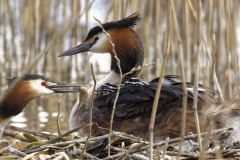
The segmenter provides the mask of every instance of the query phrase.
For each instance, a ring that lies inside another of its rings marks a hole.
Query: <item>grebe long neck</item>
[[[122,74],[126,74],[134,68],[138,68],[136,67],[142,66],[144,58],[144,52],[143,45],[141,39],[138,35],[133,29],[129,28],[120,28],[122,29],[117,29],[109,31],[112,38],[112,40],[115,46],[115,50],[118,58],[119,58],[120,62],[120,66],[121,68]],[[110,51],[111,57],[111,70],[110,74],[106,77],[111,78],[109,79],[115,79],[119,77],[109,77],[112,76],[116,76],[111,73],[111,72],[115,72],[116,74],[120,74],[116,59],[113,53],[111,52]],[[123,83],[130,78],[134,77],[138,77],[140,71],[136,71],[123,79],[122,82]],[[124,36],[119,36],[119,32],[122,35],[126,35]],[[107,82],[115,83],[116,82],[110,81]]]
[[[120,65],[122,73],[122,74],[126,74],[134,68],[136,68],[142,65],[143,64],[144,56],[143,46],[142,42],[140,38],[134,30],[130,28],[121,28],[123,29],[118,29],[110,31],[110,34],[112,38],[112,40],[115,46],[115,50],[118,58],[120,61]],[[105,77],[104,78],[97,82],[96,88],[101,87],[99,86],[103,85],[108,82],[115,84],[119,83],[120,77],[120,73],[119,69],[117,65],[117,61],[113,53],[114,52],[110,52],[111,56],[111,70],[109,74]],[[122,79],[122,83],[123,83],[127,80],[133,77],[138,77],[140,71],[137,71],[133,73],[126,76]],[[124,33],[129,36],[121,37],[120,37],[114,34],[119,33],[119,32]],[[88,94],[92,93],[93,87],[92,87],[88,89]]]

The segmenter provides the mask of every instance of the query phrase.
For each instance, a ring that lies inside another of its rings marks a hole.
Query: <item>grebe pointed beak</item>
[[[49,85],[45,87],[55,92],[56,93],[68,93],[81,92],[82,89],[80,89],[86,86],[78,84],[61,83],[60,83],[56,83],[53,85]]]
[[[81,44],[64,52],[60,55],[57,57],[69,56],[79,53],[87,51],[89,51],[91,47],[91,44],[83,44],[85,43]]]

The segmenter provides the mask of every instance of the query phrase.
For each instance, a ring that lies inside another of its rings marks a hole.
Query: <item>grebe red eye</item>
[[[96,41],[100,38],[98,37],[96,37],[95,36],[94,41]]]
[[[42,83],[41,81],[41,85],[44,86],[47,84],[43,81]]]

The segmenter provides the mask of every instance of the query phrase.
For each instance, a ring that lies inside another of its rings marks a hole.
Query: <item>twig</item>
[[[90,132],[89,135],[88,135],[84,145],[84,147],[82,151],[82,153],[80,157],[80,159],[83,159],[83,157],[86,153],[85,152],[90,136]]]
[[[122,133],[118,136],[121,136],[125,138],[130,139],[137,142],[143,142],[148,143],[146,141],[142,141],[141,138],[133,136],[134,135],[130,135],[123,132],[120,132]]]
[[[177,37],[177,41],[179,54],[180,62],[181,66],[182,78],[183,91],[182,102],[182,109],[181,126],[181,136],[182,138],[185,134],[186,130],[186,121],[187,103],[187,95],[188,95],[186,83],[185,72],[184,68],[185,68],[183,59],[182,50],[182,45],[180,36],[179,27],[177,21],[175,7],[173,1],[174,0],[171,0],[171,4],[173,13],[174,25]],[[180,140],[180,141],[178,153],[180,153],[182,145],[183,139]]]
[[[26,154],[25,153],[18,150],[10,146],[8,146],[4,148],[3,149],[11,153],[20,157],[24,157],[28,155]]]
[[[191,67],[191,59],[190,42],[191,38],[190,37],[190,27],[189,23],[190,25],[189,8],[186,0],[184,0],[184,20],[183,25],[184,23],[184,28],[183,32],[184,34],[183,36],[185,41],[185,45],[184,46],[186,54],[185,53],[186,57],[185,61],[186,67],[188,69],[190,69]],[[189,72],[187,69],[186,75],[187,78],[185,79],[190,80],[191,76],[191,71]]]
[[[198,137],[199,149],[201,153],[202,150],[202,144],[200,134],[200,126],[199,121],[197,107],[198,97],[198,93],[199,75],[200,61],[200,57],[202,50],[202,42],[201,29],[202,21],[201,23],[202,16],[201,7],[201,1],[198,1],[198,16],[197,14],[198,22],[198,36],[197,49],[198,51],[197,56],[197,60],[195,76],[194,85],[194,96],[193,101],[194,115],[196,123],[196,129]]]
[[[39,147],[41,148],[30,149],[24,152],[24,153],[29,154],[30,154],[41,151],[48,149],[50,149],[51,148],[56,150],[57,149],[61,150],[63,148],[52,146],[54,145],[47,145],[43,146]]]
[[[111,36],[106,32],[101,23],[102,22],[98,20],[98,19],[94,17],[95,20],[99,22],[99,25],[104,33],[108,36],[109,41],[112,47],[112,51],[114,55],[114,57],[116,60],[119,71],[119,77],[120,75],[119,82],[117,88],[116,96],[114,101],[112,110],[110,123],[109,132],[108,150],[108,156],[110,156],[110,150],[111,142],[111,138],[110,140],[112,129],[113,121],[115,110],[116,105],[118,97],[119,97],[120,90],[122,78],[123,77],[122,75],[122,71],[120,65],[120,61],[118,57],[117,56],[116,49],[115,51],[115,46],[112,41],[111,38]]]
[[[74,143],[82,143],[86,142],[85,138],[84,140],[78,139],[77,140],[73,140],[69,141],[61,142],[53,144],[52,146],[64,146]],[[89,139],[89,141],[96,141],[107,138],[108,136],[109,138],[109,134],[106,134],[106,135],[95,137]],[[119,134],[114,134],[113,132],[112,136],[116,136]]]
[[[157,147],[156,151],[157,149],[156,155],[157,159],[159,159],[160,160],[161,156],[160,155],[161,153],[160,146],[157,146]]]
[[[168,31],[168,32],[167,49],[163,64],[162,68],[160,72],[160,75],[157,88],[155,95],[152,111],[151,116],[149,128],[150,135],[149,140],[150,138],[150,159],[152,160],[153,158],[153,146],[154,130],[156,114],[158,104],[160,95],[161,88],[162,86],[162,82],[165,70],[165,69],[167,62],[168,57],[170,52],[170,31]],[[170,16],[169,14],[168,18],[169,16],[168,22],[168,26],[171,26],[171,11],[169,11]],[[169,5],[169,9],[171,8]]]
[[[215,86],[214,83],[214,75],[216,72],[215,66],[216,64],[216,45],[215,34],[212,34],[212,60],[211,75],[211,83],[210,83],[212,88],[216,88],[213,86]]]
[[[31,134],[37,136],[50,139],[56,138],[59,137],[51,134],[45,133],[44,133],[36,131],[34,131],[18,127],[14,126],[11,125],[10,127],[11,129],[25,133]],[[4,135],[6,135],[11,136],[11,137],[15,135],[18,136],[15,134],[19,134],[20,133],[16,133],[7,130],[7,131],[6,133],[4,129]],[[69,140],[69,138],[65,137],[63,137],[62,140]],[[18,138],[19,139],[18,137],[14,137],[14,138]],[[11,134],[9,133],[11,132]]]
[[[145,64],[141,66],[139,66],[136,68],[132,68],[131,71],[127,72],[128,73],[123,74],[122,78],[123,78],[128,75],[133,73],[134,72],[139,71],[146,67],[150,67],[156,63],[154,62],[153,62],[149,64]]]
[[[230,32],[231,28],[229,27],[230,25],[230,12],[229,1],[225,0],[224,3],[225,8],[224,6],[225,10],[225,14],[226,20],[225,18],[226,27],[225,36],[226,54],[227,52],[226,57],[226,70],[230,71],[231,69],[232,71],[231,65],[232,67],[232,62],[229,61],[230,57],[233,56],[232,51],[232,49],[230,49],[230,43],[232,43],[232,41],[230,41]],[[231,72],[226,72],[225,75],[226,73],[226,78],[228,82],[227,85],[228,91],[226,92],[228,97],[232,97],[233,92],[232,88],[231,84],[232,86],[232,81],[233,81],[232,79]]]
[[[201,157],[197,154],[195,154],[181,153],[180,154],[177,152],[167,151],[167,153],[166,151],[167,155],[173,156],[177,156],[178,154],[183,157],[196,158],[194,159]],[[205,159],[215,159],[215,156],[203,155]]]
[[[61,105],[60,107],[61,103],[59,101],[58,103],[58,110],[57,119],[57,123],[58,135],[61,136],[62,134],[60,128],[59,118],[61,111]]]
[[[4,129],[3,134],[6,136],[13,137],[13,138],[21,140],[21,141],[30,142],[29,140],[25,138],[22,134],[15,132],[14,132]]]
[[[165,157],[168,145],[169,137],[167,137],[165,141],[164,149],[163,152],[162,159],[165,159]],[[182,136],[181,135],[181,137],[182,137]],[[181,142],[180,143],[181,145]]]
[[[200,151],[200,155],[199,160],[203,160],[205,157],[204,156],[204,152],[207,146],[207,143],[209,139],[210,134],[212,129],[213,123],[213,118],[215,117],[210,117],[210,125],[208,127],[207,133],[204,138],[203,141],[202,146],[202,150]]]
[[[215,130],[217,128],[216,125],[216,118],[215,120],[216,117],[215,116],[211,116],[210,119],[210,123],[209,127],[211,127],[211,130]],[[220,146],[221,145],[218,137],[215,136],[211,138],[213,141],[214,146]],[[222,153],[218,148],[216,151],[216,159],[223,159]],[[206,137],[209,138],[211,137]]]
[[[159,69],[161,68],[160,58],[161,54],[159,54],[161,51],[160,47],[162,43],[162,39],[159,37],[161,37],[160,28],[162,27],[160,27],[161,8],[162,7],[161,4],[161,0],[158,0],[152,3],[155,3],[155,16],[154,14],[155,20],[154,18],[155,22],[155,31],[154,42],[155,52],[154,56],[156,57],[156,63],[157,61],[155,68],[155,74],[158,74],[159,73]]]
[[[92,75],[94,82],[93,91],[91,96],[92,96],[91,100],[91,104],[89,109],[90,113],[89,118],[89,128],[90,126],[89,131],[89,136],[91,136],[92,128],[92,110],[93,106],[94,94],[96,88],[96,84],[97,82],[95,76],[93,64],[91,62],[91,69]]]
[[[82,152],[80,159],[82,159],[85,153],[86,148],[88,143],[89,138],[91,137],[92,129],[92,111],[94,98],[94,94],[96,87],[96,79],[95,77],[93,64],[91,62],[91,69],[92,75],[94,82],[93,91],[91,97],[91,103],[89,109],[89,134],[86,141],[83,149]],[[87,91],[84,93],[87,94]]]

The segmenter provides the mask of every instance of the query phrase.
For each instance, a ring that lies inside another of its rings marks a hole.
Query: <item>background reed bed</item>
[[[90,68],[90,61],[92,61],[95,67],[95,73],[98,79],[106,75],[109,70],[107,61],[108,55],[89,54],[85,53],[69,57],[59,58],[57,56],[66,50],[82,42],[86,36],[89,29],[94,26],[98,25],[93,16],[99,19],[103,23],[108,21],[117,20],[136,12],[140,13],[142,18],[135,28],[142,39],[145,49],[145,63],[156,63],[150,68],[144,68],[141,74],[141,78],[148,80],[158,77],[166,54],[168,31],[170,35],[170,47],[168,60],[166,65],[165,74],[171,74],[182,75],[180,61],[178,44],[182,46],[183,61],[186,81],[194,82],[195,77],[198,51],[198,26],[195,18],[197,13],[197,0],[173,0],[173,4],[176,14],[176,21],[180,35],[178,36],[176,31],[173,25],[168,26],[168,4],[171,1],[165,0],[153,0],[149,1],[141,0],[104,0],[100,1],[78,0],[38,0],[34,1],[28,0],[2,0],[0,4],[0,66],[1,70],[0,81],[0,96],[2,97],[7,82],[6,79],[24,74],[24,71],[44,75],[56,81],[74,83],[84,84],[88,87],[93,84]],[[223,94],[224,99],[231,100],[239,99],[239,50],[238,46],[239,42],[239,20],[240,4],[239,0],[226,0],[222,1],[206,0],[202,0],[202,37],[200,64],[199,73],[199,83],[217,89],[216,82],[213,77],[215,72]],[[64,131],[68,131],[67,119],[72,107],[76,101],[78,95],[72,94],[66,95],[52,95],[47,98],[41,98],[30,103],[26,109],[23,116],[27,119],[26,123],[28,128],[52,132],[57,132],[56,126],[54,127],[57,110],[58,101],[61,101],[62,111],[60,121],[65,122],[60,125]],[[41,59],[37,60],[33,67],[29,67],[43,52],[45,53]],[[46,121],[39,119],[41,116],[46,118]],[[47,115],[39,115],[39,112],[43,113]],[[47,51],[46,47],[51,44]],[[175,19],[171,18],[173,24]],[[40,129],[39,124],[43,124]]]

